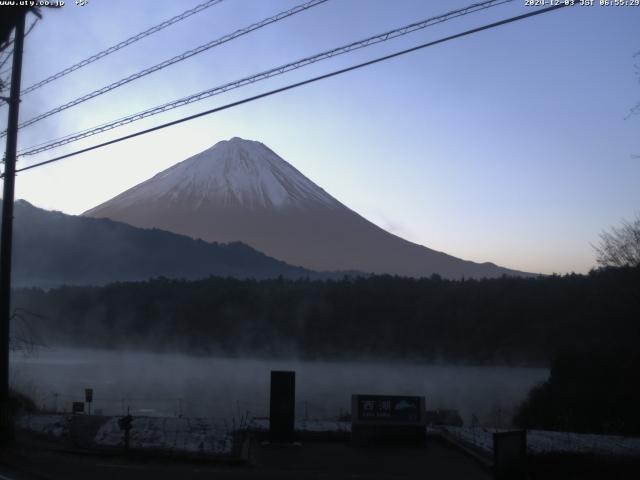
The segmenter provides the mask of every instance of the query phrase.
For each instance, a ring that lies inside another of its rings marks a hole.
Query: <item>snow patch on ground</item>
[[[226,425],[222,425],[205,418],[143,417],[134,417],[130,434],[130,448],[137,450],[147,450],[192,453],[207,455],[228,455],[232,453],[234,441],[231,428]],[[17,418],[17,427],[40,434],[48,435],[58,438],[67,436],[73,417],[69,415],[25,415]],[[118,424],[119,417],[108,417],[98,430],[93,441],[94,445],[106,447],[124,447],[124,435]]]
[[[68,415],[46,414],[44,415],[23,415],[16,418],[16,427],[34,432],[59,438],[68,435],[70,419]]]
[[[203,418],[142,417],[133,418],[130,440],[131,449],[176,451],[212,455],[223,455],[232,453],[233,443],[233,438],[228,429]],[[106,446],[124,446],[123,432],[118,425],[118,418],[114,418],[108,420],[98,431],[95,438],[95,444]]]
[[[296,420],[294,424],[294,429],[298,432],[308,432],[321,433],[325,432],[338,433],[350,433],[351,429],[351,423],[342,421],[332,420]],[[269,428],[269,419],[263,418],[253,418],[248,421],[246,428],[250,430],[259,431],[267,431]]]
[[[130,444],[131,449],[191,453],[207,455],[228,455],[232,453],[234,444],[233,431],[236,427],[203,418],[150,417],[133,417]],[[532,430],[527,432],[528,454],[563,453],[577,453],[622,456],[640,456],[640,437],[631,437]],[[16,427],[37,433],[59,438],[68,436],[73,416],[64,414],[22,415],[16,419]],[[493,451],[493,433],[506,430],[500,429],[444,426],[429,429],[430,432],[442,432],[475,446],[491,455]],[[295,427],[296,432],[333,433],[350,433],[352,423],[336,420],[296,420]],[[94,443],[99,446],[120,447],[124,445],[123,433],[118,424],[119,417],[109,417],[95,435]],[[269,427],[269,418],[252,418],[238,428],[256,431],[267,431]]]
[[[564,453],[574,453],[621,456],[640,456],[640,438],[609,435],[583,434],[578,433],[529,430],[527,434],[527,449],[529,454]],[[441,427],[442,431],[473,445],[491,454],[493,453],[493,433],[506,431],[501,429],[474,428],[468,427]]]

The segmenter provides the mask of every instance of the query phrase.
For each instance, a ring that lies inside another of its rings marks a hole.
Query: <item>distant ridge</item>
[[[23,200],[18,200],[15,205],[14,247],[13,262],[13,284],[17,287],[35,286],[48,288],[63,285],[101,285],[113,282],[146,280],[153,277],[163,277],[192,280],[206,278],[210,276],[263,279],[282,277],[287,278],[327,278],[340,277],[344,274],[321,274],[299,267],[295,267],[269,257],[240,242],[225,244],[210,243],[155,229],[142,229],[111,220],[87,218],[48,211],[36,207]]]
[[[317,271],[347,270],[418,277],[436,274],[453,279],[491,277],[506,275],[529,276],[533,274],[503,268],[491,263],[479,263],[468,261],[407,241],[376,226],[341,203],[260,142],[245,140],[236,137],[216,144],[208,149],[159,173],[153,177],[83,214],[88,217],[107,218],[146,228],[157,228],[206,240],[222,242],[241,241],[277,259]]]

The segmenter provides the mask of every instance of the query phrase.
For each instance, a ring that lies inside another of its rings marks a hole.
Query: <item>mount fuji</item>
[[[446,278],[474,278],[529,274],[503,268],[491,263],[477,263],[460,259],[405,240],[382,229],[342,204],[263,144],[236,137],[216,144],[212,147],[165,170],[83,214],[90,217],[105,218],[144,228],[156,228],[211,242],[243,242],[268,255],[291,264],[318,271],[352,271],[420,277],[438,274]]]

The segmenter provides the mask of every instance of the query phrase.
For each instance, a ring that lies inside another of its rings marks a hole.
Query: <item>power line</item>
[[[144,38],[160,31],[191,16],[220,3],[225,0],[209,0],[201,4],[148,29],[91,56],[27,88],[21,92],[21,96],[27,94],[53,81],[63,77],[81,68]]]
[[[94,150],[162,129],[221,111],[299,87],[355,70],[391,59],[445,42],[518,21],[569,6],[572,4],[559,4],[509,18],[442,38],[358,64],[292,84],[221,106],[156,126],[73,152],[17,169],[16,172],[21,172],[52,163],[83,153]]]
[[[31,32],[34,28],[36,24],[39,20],[39,18],[35,18],[31,24],[26,31],[24,37],[26,38]]]
[[[8,60],[8,59],[12,57],[13,53],[13,48],[12,50],[5,53],[5,57],[1,60],[0,61],[0,68],[2,68]],[[10,69],[10,68],[6,70],[9,71]]]
[[[8,77],[4,76],[11,71],[11,68],[8,68],[4,71],[0,72],[0,92],[3,86],[9,85]],[[28,36],[34,28],[39,19],[40,18],[35,18],[24,34],[24,39]],[[8,52],[5,58],[0,61],[0,68],[2,68],[7,61],[13,54],[13,50]],[[3,102],[0,106],[2,106],[6,103]],[[6,101],[4,98],[2,100]]]
[[[271,24],[302,12],[328,1],[329,0],[310,0],[305,3],[301,4],[256,23],[193,49],[167,60],[98,89],[21,123],[18,127],[22,128],[28,126],[48,117],[108,92],[131,82],[137,79],[163,69],[169,66],[189,58],[200,53],[225,43]],[[4,131],[0,136],[4,136]]]
[[[2,52],[6,50],[9,46],[13,45],[14,41],[14,38],[9,38],[4,44],[0,45],[0,52]]]
[[[513,1],[514,0],[491,0],[475,4],[388,31],[354,42],[335,48],[246,77],[167,103],[100,125],[64,136],[55,140],[26,149],[20,154],[21,156],[32,155],[73,142],[155,115],[238,88],[301,68],[314,63],[389,40],[465,15]]]

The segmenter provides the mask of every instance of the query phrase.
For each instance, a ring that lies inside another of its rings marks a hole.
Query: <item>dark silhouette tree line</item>
[[[297,355],[307,358],[338,358],[371,357],[473,363],[548,364],[555,354],[567,349],[620,348],[624,345],[636,345],[640,337],[640,267],[594,269],[589,275],[577,275],[450,281],[439,278],[415,279],[386,276],[337,280],[242,280],[214,277],[199,281],[172,280],[161,278],[143,282],[117,283],[102,287],[63,287],[50,290],[20,289],[14,292],[14,304],[37,314],[31,321],[46,343],[115,348],[171,349],[200,354],[217,354],[283,356]]]

